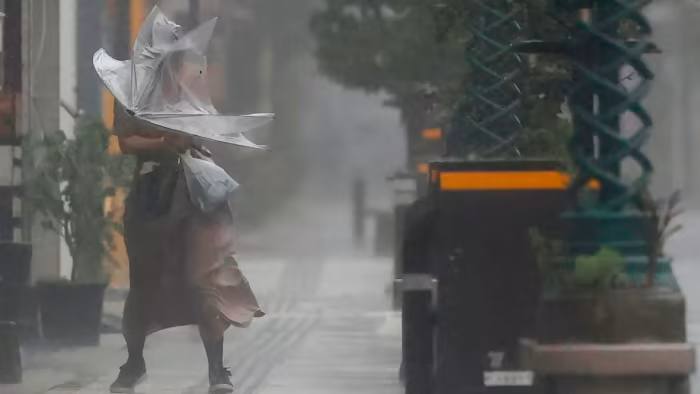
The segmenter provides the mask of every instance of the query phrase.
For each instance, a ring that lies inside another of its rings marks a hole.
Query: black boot
[[[110,393],[133,393],[136,386],[146,378],[146,373],[145,362],[141,361],[136,361],[130,360],[121,367],[118,377],[110,387]]]
[[[231,373],[228,368],[222,366],[217,368],[210,368],[209,373],[210,389],[210,393],[217,394],[232,393],[234,390],[233,384],[230,382]]]
[[[110,393],[133,393],[136,386],[146,378],[146,368],[143,353],[146,337],[144,314],[141,303],[137,301],[140,297],[136,295],[136,291],[132,289],[127,298],[124,310],[123,327],[124,338],[126,342],[128,353],[128,360],[120,369],[118,377],[110,387]]]
[[[209,368],[210,393],[222,394],[227,393],[232,393],[234,389],[230,380],[231,374],[229,370],[223,366],[223,338],[215,341],[205,341],[204,345],[208,360]]]

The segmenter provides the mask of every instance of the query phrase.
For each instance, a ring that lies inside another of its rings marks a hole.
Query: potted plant
[[[667,240],[682,229],[682,225],[673,222],[683,211],[679,206],[681,199],[681,194],[678,189],[667,198],[663,199],[654,199],[648,189],[642,197],[642,209],[649,215],[651,224],[647,229],[647,242],[649,246],[649,264],[646,276],[646,285],[651,288],[655,283],[655,274],[660,259],[664,259],[664,247]]]
[[[680,197],[678,191],[666,199],[654,200],[647,191],[643,199],[643,215],[645,219],[637,229],[646,241],[647,247],[644,254],[636,256],[625,256],[613,247],[604,245],[592,253],[571,254],[572,246],[567,242],[547,237],[537,229],[531,230],[531,243],[538,262],[543,281],[542,298],[539,310],[537,336],[540,343],[580,342],[611,343],[623,343],[654,340],[664,342],[684,341],[685,337],[685,307],[684,300],[670,270],[670,259],[664,253],[664,243],[682,227],[673,221],[682,212],[678,208]]]
[[[114,194],[116,188],[124,185],[133,166],[127,157],[108,153],[109,133],[101,123],[82,121],[75,130],[75,138],[68,138],[62,131],[26,138],[24,148],[25,160],[33,164],[25,179],[24,200],[40,218],[43,226],[58,233],[65,241],[73,261],[72,273],[70,279],[42,281],[37,284],[42,333],[46,339],[73,344],[95,345],[99,343],[103,298],[107,280],[104,264],[106,254],[111,245],[111,234],[119,225],[104,213],[104,199]]]

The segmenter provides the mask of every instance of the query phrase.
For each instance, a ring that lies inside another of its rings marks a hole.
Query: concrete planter
[[[685,298],[678,288],[630,289],[610,290],[603,292],[576,292],[552,294],[544,294],[538,312],[536,336],[540,343],[618,343],[641,342],[686,342],[685,315]]]
[[[535,340],[522,340],[520,352],[522,367],[537,372],[539,392],[550,394],[689,394],[688,376],[695,369],[695,352],[693,346],[686,343],[685,320],[685,299],[677,287],[612,290],[602,292],[575,292],[544,295],[540,306]]]

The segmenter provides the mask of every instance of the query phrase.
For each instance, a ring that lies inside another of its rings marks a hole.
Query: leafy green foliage
[[[383,90],[392,95],[422,93],[427,85],[439,86],[459,80],[463,74],[462,47],[461,43],[447,42],[441,43],[436,40],[436,29],[431,1],[410,0],[406,1],[327,0],[325,10],[316,13],[312,19],[311,27],[318,40],[317,54],[321,71],[346,86],[358,88],[371,92]]]
[[[42,219],[43,226],[60,234],[66,242],[73,260],[73,271],[71,277],[72,281],[93,283],[106,281],[103,259],[112,242],[111,235],[113,230],[118,228],[117,224],[104,213],[104,199],[115,194],[115,188],[126,186],[135,164],[128,156],[113,156],[108,153],[109,133],[100,122],[81,123],[76,129],[74,139],[68,139],[63,131],[42,135],[31,134],[24,141],[24,160],[32,164],[24,182],[24,200]]]
[[[647,190],[642,197],[642,209],[649,217],[649,226],[647,232],[647,237],[649,264],[647,272],[647,286],[653,286],[659,258],[663,255],[666,242],[669,238],[684,228],[680,225],[674,221],[683,211],[679,206],[681,201],[681,195],[679,189],[672,193],[668,198],[660,199],[655,199],[651,196],[651,192]]]
[[[387,104],[399,108],[406,128],[409,149],[420,141],[418,134],[422,128],[448,125],[471,83],[470,68],[465,56],[473,38],[468,25],[478,18],[471,3],[457,0],[325,0],[325,6],[313,16],[310,27],[317,41],[316,55],[321,72],[344,86],[373,93],[384,92],[390,96]],[[521,156],[527,158],[551,158],[569,162],[566,146],[571,134],[571,123],[561,118],[561,107],[565,100],[565,85],[570,79],[570,70],[565,59],[554,56],[529,55],[528,60],[528,74],[523,103],[525,131],[517,143]],[[567,35],[567,21],[557,20],[548,0],[512,0],[526,8],[526,34],[529,39],[561,40]]]
[[[311,29],[317,40],[316,55],[321,72],[344,86],[373,93],[384,92],[389,96],[388,104],[400,109],[403,120],[410,132],[417,132],[434,113],[449,113],[467,73],[464,60],[464,36],[451,32],[440,33],[435,16],[436,6],[440,3],[435,0],[381,0],[377,1],[357,0],[325,0],[325,8],[316,12],[311,21]]]
[[[588,256],[578,256],[575,260],[574,276],[573,277],[575,285],[582,287],[604,289],[614,287],[621,282],[624,274],[624,269],[625,261],[623,256],[618,252],[608,247],[602,247],[596,254]]]
[[[536,228],[529,228],[530,243],[545,287],[555,288],[562,287],[567,281],[566,273],[562,268],[561,259],[566,251],[566,242],[550,238],[543,234],[542,231]]]
[[[581,255],[576,257],[573,263],[573,269],[567,268],[564,263],[567,259],[568,251],[568,246],[566,242],[558,239],[549,238],[536,228],[531,228],[530,233],[530,243],[536,259],[545,288],[565,290],[603,290],[631,285],[625,275],[625,258],[617,251],[608,247],[603,247],[592,255]]]
[[[545,107],[552,103],[541,102],[536,105],[530,115],[531,122],[520,135],[517,144],[519,150],[522,156],[529,158],[535,158],[554,159],[562,163],[567,169],[572,170],[573,166],[568,149],[568,144],[573,133],[573,129],[571,121],[566,119],[556,117],[552,118],[551,113],[549,108],[540,108]]]

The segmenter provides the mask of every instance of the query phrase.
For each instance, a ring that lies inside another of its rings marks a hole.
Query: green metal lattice
[[[644,54],[658,51],[649,39],[653,30],[641,11],[650,0],[554,0],[555,5],[567,12],[564,22],[573,15],[575,22],[566,41],[527,41],[516,44],[516,48],[521,52],[560,54],[570,57],[573,68],[573,81],[569,99],[574,122],[574,132],[569,148],[576,170],[572,191],[577,197],[575,209],[565,214],[570,230],[567,236],[568,249],[566,259],[569,269],[577,257],[593,255],[607,247],[625,256],[625,270],[629,277],[639,279],[639,272],[647,272],[647,283],[653,283],[653,276],[669,285],[674,279],[668,268],[668,259],[661,258],[652,251],[651,231],[656,229],[644,201],[653,167],[649,159],[642,150],[651,133],[652,118],[641,103],[649,92],[654,75],[643,59]],[[599,193],[591,193],[590,181],[597,181],[601,187]],[[623,118],[628,121],[623,127]]]
[[[573,186],[574,190],[581,190],[592,179],[599,181],[601,186],[600,198],[593,210],[602,212],[614,212],[635,206],[639,207],[642,195],[647,187],[652,169],[652,163],[642,151],[642,147],[649,137],[652,124],[651,117],[640,102],[648,93],[654,75],[641,57],[653,46],[649,41],[651,26],[640,10],[645,2],[637,0],[597,0],[592,2],[589,9],[579,9],[580,16],[574,30],[571,54],[574,67],[574,85],[571,95],[571,107],[574,118],[574,135],[570,148],[578,173]],[[621,168],[624,161],[631,161],[639,167],[638,174],[632,179],[623,179]],[[636,120],[633,129],[622,130],[621,120],[624,113]],[[620,82],[631,76],[639,80],[636,86],[626,87]],[[630,40],[626,35],[632,35],[636,39]],[[620,74],[626,68],[625,75]]]
[[[512,49],[512,43],[522,32],[523,7],[511,0],[472,0],[465,3],[468,27],[473,37],[466,51],[466,59],[470,69],[469,79],[464,98],[459,103],[451,125],[447,149],[447,154],[482,158],[519,156],[515,142],[523,128],[520,116],[522,105],[521,81],[525,70],[525,65],[520,55]]]

